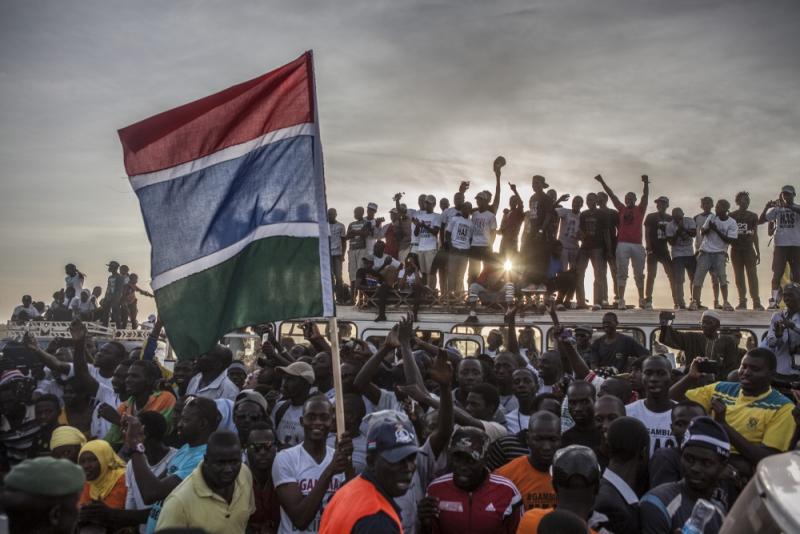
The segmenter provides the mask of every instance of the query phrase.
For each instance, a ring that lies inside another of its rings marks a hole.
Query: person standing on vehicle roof
[[[617,263],[617,279],[619,296],[618,307],[621,311],[626,309],[624,297],[629,263],[633,265],[634,277],[639,296],[639,305],[641,309],[645,307],[644,269],[646,257],[645,250],[642,244],[642,224],[647,207],[649,188],[649,179],[647,175],[642,175],[643,189],[642,197],[638,205],[636,205],[636,193],[628,192],[625,196],[625,203],[623,204],[606,183],[600,174],[594,178],[600,183],[616,208],[619,212],[619,233],[616,253]]]

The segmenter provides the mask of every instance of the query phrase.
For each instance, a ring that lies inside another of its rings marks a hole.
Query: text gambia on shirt
[[[299,479],[297,483],[301,492],[302,493],[311,492],[317,484],[318,480],[316,479]],[[343,484],[341,480],[333,477],[328,487],[328,492],[334,492],[338,490]]]

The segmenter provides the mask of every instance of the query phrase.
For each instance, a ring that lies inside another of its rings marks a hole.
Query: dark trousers
[[[772,285],[772,289],[779,289],[782,277],[788,262],[790,268],[792,281],[800,283],[800,247],[796,246],[775,246],[774,251],[772,267],[773,272]]]
[[[605,260],[608,266],[608,270],[611,274],[614,299],[620,298],[619,293],[617,274],[616,251],[616,245],[614,245],[611,250],[606,251],[605,256]],[[608,287],[606,282],[606,288]]]
[[[654,287],[654,283],[659,263],[662,265],[667,275],[674,303],[677,303],[674,286],[672,261],[668,252],[654,252],[647,254],[646,261],[647,268],[646,283],[646,290],[645,294],[648,301],[652,301],[652,296]]]
[[[675,297],[679,305],[685,306],[684,290],[685,276],[687,274],[691,287],[691,282],[694,278],[696,267],[696,258],[693,256],[680,256],[673,258],[672,262]]]
[[[749,286],[751,297],[755,305],[759,303],[759,290],[755,249],[751,246],[745,249],[732,248],[730,257],[733,268],[735,281],[740,301],[745,301],[747,296],[747,287]]]
[[[585,273],[589,263],[591,261],[594,275],[593,294],[593,303],[598,306],[608,299],[607,276],[607,265],[603,249],[581,249],[578,257],[576,290],[576,298],[579,305],[585,303]]]
[[[127,304],[121,304],[119,308],[120,310],[120,322],[117,327],[120,329],[126,329],[129,319],[131,324],[131,328],[136,329],[138,326],[137,318],[138,310],[138,302],[134,301],[133,303]]]
[[[535,284],[545,284],[547,281],[547,273],[551,248],[551,244],[545,237],[537,235],[528,239],[527,245],[522,255],[523,260],[526,264],[526,279],[528,283]]]

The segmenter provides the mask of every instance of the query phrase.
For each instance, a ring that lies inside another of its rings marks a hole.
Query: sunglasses
[[[252,443],[248,444],[248,448],[252,450],[253,452],[258,453],[263,451],[267,451],[273,448],[275,442],[263,442],[261,443]]]

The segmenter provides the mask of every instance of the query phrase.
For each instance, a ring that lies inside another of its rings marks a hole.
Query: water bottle
[[[691,516],[685,523],[682,529],[682,534],[703,534],[705,527],[715,513],[715,508],[708,500],[702,499],[698,499],[693,508]]]

